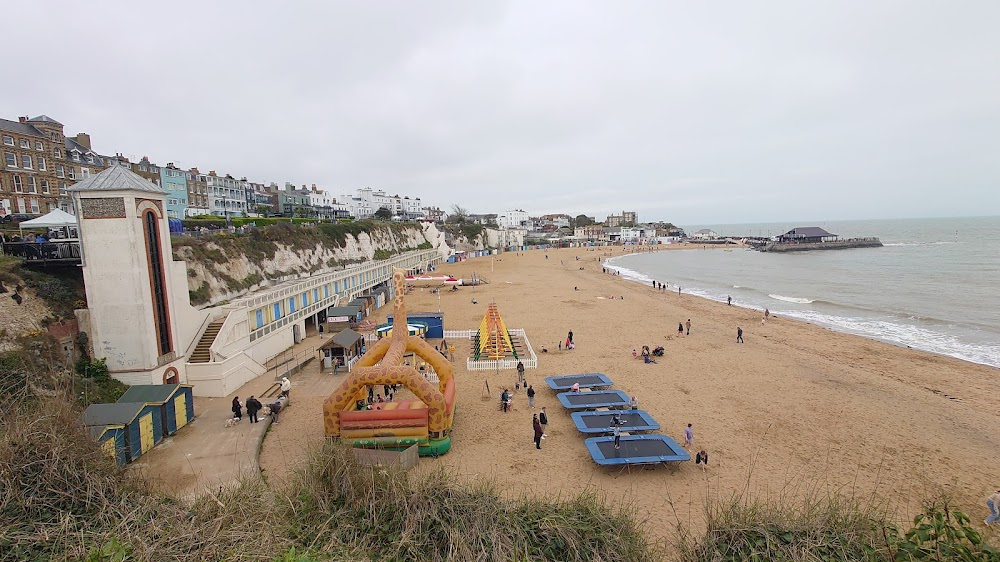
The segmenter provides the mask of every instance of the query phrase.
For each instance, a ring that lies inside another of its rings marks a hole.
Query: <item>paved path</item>
[[[195,419],[174,435],[165,439],[152,450],[130,465],[133,470],[140,470],[164,489],[181,498],[192,498],[207,490],[215,492],[222,486],[241,477],[257,477],[259,473],[258,456],[261,442],[270,424],[270,417],[261,416],[261,423],[251,424],[245,413],[242,422],[231,427],[226,427],[226,420],[232,417],[231,409],[232,399],[237,395],[243,403],[252,395],[266,403],[260,396],[269,389],[274,382],[273,375],[264,375],[249,382],[232,394],[224,398],[195,397]],[[294,410],[296,389],[314,373],[319,377],[320,361],[315,358],[301,374],[291,377],[293,383],[290,410]],[[313,335],[293,347],[294,351],[318,346],[325,338]],[[327,383],[336,386],[332,380]]]

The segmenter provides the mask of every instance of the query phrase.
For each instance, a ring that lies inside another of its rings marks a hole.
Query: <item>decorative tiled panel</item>
[[[104,218],[125,218],[125,203],[123,198],[81,198],[80,202],[81,204],[83,218],[89,219]]]

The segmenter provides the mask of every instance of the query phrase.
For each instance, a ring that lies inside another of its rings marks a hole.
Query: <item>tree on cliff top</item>
[[[469,213],[467,209],[457,204],[453,204],[451,208],[452,212],[447,218],[446,222],[451,224],[458,223],[463,223],[467,220]]]
[[[378,209],[374,214],[374,218],[377,219],[386,221],[391,220],[392,216],[392,212],[387,208],[383,206]]]

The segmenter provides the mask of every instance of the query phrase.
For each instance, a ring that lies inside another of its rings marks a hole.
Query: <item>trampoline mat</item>
[[[678,450],[674,450],[667,442],[659,439],[626,439],[622,438],[620,444],[620,448],[616,450],[612,439],[596,443],[603,456],[608,459],[622,458],[659,457],[681,455],[685,455],[686,451],[678,446]]]
[[[593,429],[598,428],[606,428],[611,432],[611,421],[616,415],[620,418],[622,425],[620,427],[626,431],[629,426],[634,427],[649,425],[640,415],[631,413],[609,413],[604,414],[583,416],[581,418],[585,427]]]
[[[581,386],[602,386],[610,384],[605,378],[599,375],[591,374],[590,375],[566,376],[553,377],[553,382],[557,384],[560,387],[570,388],[574,384],[578,384]]]
[[[599,404],[628,404],[627,400],[623,399],[620,395],[613,393],[587,392],[572,393],[567,397],[567,401],[571,404],[575,406]]]

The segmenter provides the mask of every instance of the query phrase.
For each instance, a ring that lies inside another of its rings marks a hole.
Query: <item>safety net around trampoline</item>
[[[619,449],[615,449],[613,437],[598,437],[586,439],[586,445],[596,463],[603,465],[616,465],[688,461],[691,457],[681,446],[668,437],[660,435],[644,435],[642,436],[625,436],[621,437]]]
[[[557,390],[563,390],[571,388],[575,383],[581,387],[586,388],[593,387],[610,386],[614,383],[605,375],[600,373],[587,373],[589,374],[567,375],[548,377],[545,379],[550,388]]]
[[[559,395],[560,401],[564,401],[573,407],[586,406],[613,405],[626,405],[629,401],[627,395],[620,391],[599,391],[597,392],[575,392],[563,393]]]

